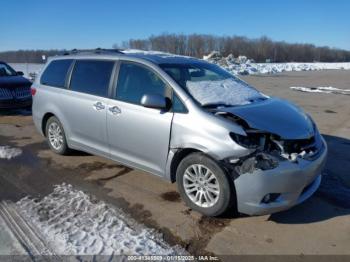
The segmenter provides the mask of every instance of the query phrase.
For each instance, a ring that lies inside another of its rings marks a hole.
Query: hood
[[[263,101],[254,103],[247,105],[235,107],[221,108],[217,112],[223,112],[230,113],[244,120],[251,128],[260,130],[275,134],[284,139],[304,139],[309,138],[314,135],[314,129],[313,124],[309,117],[300,109],[296,106],[284,100],[275,98],[270,98]]]
[[[27,79],[21,76],[2,76],[4,77],[0,77],[0,87],[4,88],[8,88],[22,86],[30,86],[31,84],[31,82]]]

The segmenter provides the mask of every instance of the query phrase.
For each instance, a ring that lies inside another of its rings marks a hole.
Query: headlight
[[[247,134],[247,136],[239,135],[234,133],[230,133],[230,137],[238,144],[246,148],[253,149],[257,149],[261,144],[262,135],[257,133],[253,134]]]

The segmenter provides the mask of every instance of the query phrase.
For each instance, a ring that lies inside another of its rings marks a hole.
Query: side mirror
[[[22,76],[25,74],[21,71],[17,71],[17,73],[16,71],[17,75]]]
[[[167,107],[167,103],[166,99],[163,95],[155,94],[146,94],[142,96],[141,101],[141,105],[148,108],[161,109],[166,109]]]

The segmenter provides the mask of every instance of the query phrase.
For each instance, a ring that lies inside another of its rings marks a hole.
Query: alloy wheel
[[[199,164],[193,164],[188,167],[185,171],[183,178],[183,184],[185,191],[186,195],[190,198],[192,202],[201,207],[207,208],[214,206],[217,202],[219,198],[220,192],[220,188],[218,180],[214,173],[210,169],[203,165]]]
[[[61,150],[62,147],[64,143],[64,140],[62,130],[58,123],[57,122],[53,122],[49,125],[48,132],[48,137],[51,145],[54,149],[58,151]]]

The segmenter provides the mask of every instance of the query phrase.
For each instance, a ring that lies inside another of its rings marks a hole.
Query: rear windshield
[[[71,65],[73,60],[71,59],[65,59],[61,60],[55,60],[50,63],[45,70],[42,75],[40,82],[41,84],[50,86],[63,88],[65,85],[67,74]]]
[[[237,78],[218,66],[213,64],[205,63],[195,63],[193,64],[161,64],[162,69],[171,77],[198,103],[202,106],[231,106],[248,104],[261,99],[265,99],[265,96],[255,89],[243,81]]]

